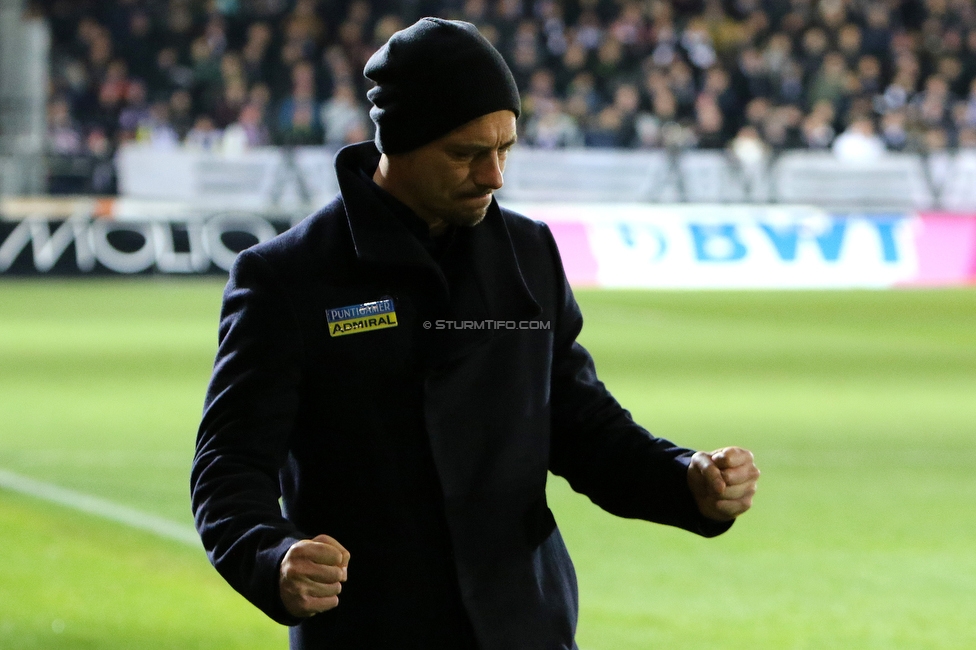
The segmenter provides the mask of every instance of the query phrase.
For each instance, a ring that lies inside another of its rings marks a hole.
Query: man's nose
[[[504,166],[497,152],[491,152],[476,163],[473,180],[480,187],[495,190],[500,189],[503,184],[503,174]]]

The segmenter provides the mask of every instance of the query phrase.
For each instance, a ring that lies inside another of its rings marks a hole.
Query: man
[[[395,35],[366,65],[377,142],[351,145],[335,157],[341,196],[288,232],[240,254],[225,291],[218,354],[201,424],[192,476],[193,505],[198,529],[213,563],[230,584],[276,621],[290,625],[292,648],[447,648],[468,649],[573,648],[577,610],[576,575],[544,496],[548,470],[612,513],[674,525],[708,536],[721,533],[750,505],[758,474],[749,452],[735,448],[696,454],[654,437],[633,422],[597,379],[590,355],[575,342],[583,323],[547,227],[499,208],[491,193],[501,187],[505,156],[515,141],[519,99],[511,73],[496,50],[468,23],[424,19]]]

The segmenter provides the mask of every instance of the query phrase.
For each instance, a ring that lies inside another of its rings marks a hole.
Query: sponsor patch
[[[377,301],[343,307],[327,309],[326,313],[330,337],[334,337],[393,327],[398,325],[393,299],[385,298]]]

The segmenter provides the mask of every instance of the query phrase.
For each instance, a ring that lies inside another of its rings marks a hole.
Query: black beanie
[[[364,70],[365,76],[377,84],[366,95],[374,105],[369,113],[376,125],[375,144],[381,152],[389,154],[405,153],[435,140],[474,119],[499,110],[511,110],[517,117],[520,112],[519,92],[511,72],[501,55],[471,23],[433,18],[423,18],[411,26],[395,33],[368,61]]]

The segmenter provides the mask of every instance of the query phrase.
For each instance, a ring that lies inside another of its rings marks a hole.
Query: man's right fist
[[[341,583],[347,580],[347,568],[350,556],[349,552],[334,539],[326,535],[320,535],[310,540],[304,540],[297,542],[290,547],[282,561],[279,574],[279,587],[281,599],[289,613],[298,617],[308,617],[327,610],[335,608],[338,604],[338,595],[341,591]]]

